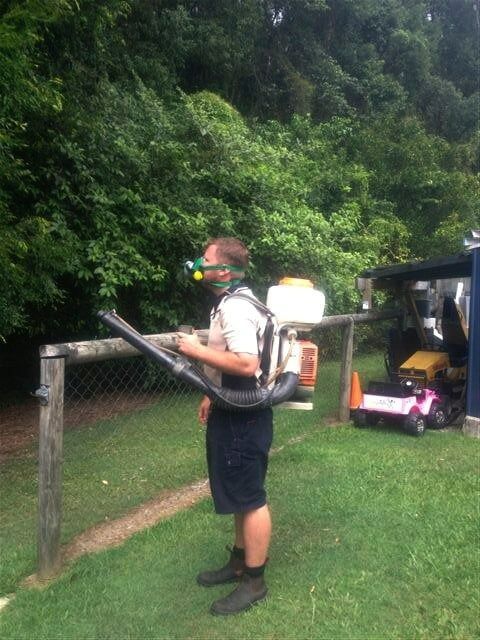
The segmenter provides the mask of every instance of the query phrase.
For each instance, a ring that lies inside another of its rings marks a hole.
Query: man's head
[[[210,239],[205,246],[203,254],[205,268],[214,265],[219,265],[219,268],[214,270],[205,270],[204,277],[205,284],[212,282],[220,283],[225,282],[225,287],[228,287],[230,282],[242,278],[248,265],[249,254],[247,248],[242,241],[231,237],[220,237]],[[232,270],[228,267],[236,267]]]

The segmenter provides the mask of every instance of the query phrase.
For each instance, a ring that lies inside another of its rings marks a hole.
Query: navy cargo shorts
[[[207,460],[211,491],[216,512],[220,514],[240,513],[259,508],[266,504],[265,478],[268,465],[268,453],[271,446],[273,434],[273,418],[271,408],[249,411],[228,411],[214,406],[207,422],[206,440]]]

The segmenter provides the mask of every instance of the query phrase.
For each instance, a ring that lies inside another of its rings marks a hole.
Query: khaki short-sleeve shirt
[[[208,346],[219,351],[229,351],[233,353],[244,353],[260,357],[262,352],[264,335],[267,319],[253,304],[241,298],[237,298],[230,294],[225,296],[211,313]],[[217,385],[221,387],[222,373],[218,370],[205,365],[204,370],[208,377]],[[241,294],[253,297],[252,291],[247,288],[241,288]],[[262,372],[259,366],[255,374],[258,380]]]

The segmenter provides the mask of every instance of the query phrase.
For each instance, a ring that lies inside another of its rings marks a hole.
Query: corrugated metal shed
[[[390,285],[394,286],[406,281],[427,281],[470,277],[470,302],[468,323],[469,327],[469,349],[465,428],[471,429],[477,436],[480,432],[480,246],[471,250],[448,256],[439,257],[426,260],[378,267],[365,270],[359,277],[372,280],[374,284]]]

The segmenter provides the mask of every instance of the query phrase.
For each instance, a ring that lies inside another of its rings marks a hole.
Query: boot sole
[[[224,616],[233,615],[249,610],[257,604],[265,600],[269,591],[266,589],[265,593],[260,596],[254,601],[249,603],[243,607],[232,611],[219,611],[214,608],[214,604],[210,609],[210,613],[215,616]]]

